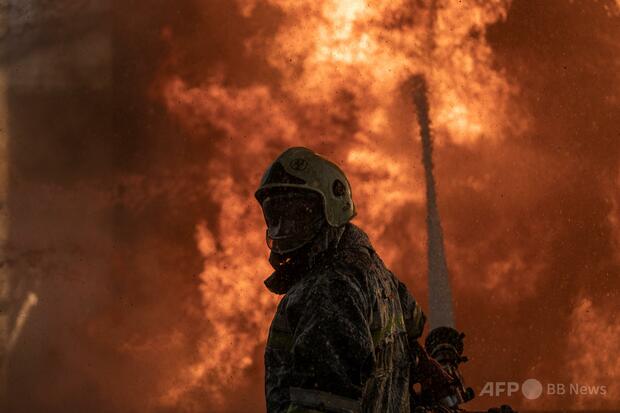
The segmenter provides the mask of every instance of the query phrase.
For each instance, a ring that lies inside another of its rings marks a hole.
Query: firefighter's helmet
[[[335,164],[305,147],[291,147],[278,156],[266,171],[255,194],[260,204],[271,191],[289,188],[308,190],[318,193],[322,197],[325,217],[328,224],[333,227],[338,227],[350,221],[356,214],[355,208],[352,198],[351,187],[343,171]]]

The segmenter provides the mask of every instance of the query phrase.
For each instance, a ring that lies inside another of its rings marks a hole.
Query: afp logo
[[[510,381],[487,382],[481,391],[480,396],[487,396],[496,397],[505,395],[510,396],[520,391],[526,399],[533,400],[538,398],[542,395],[551,396],[576,395],[594,395],[607,396],[607,385],[586,385],[575,383],[566,384],[564,383],[547,383],[543,387],[543,383],[536,379],[530,378],[521,383]]]

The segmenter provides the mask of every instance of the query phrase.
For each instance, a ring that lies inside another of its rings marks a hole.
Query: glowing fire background
[[[458,327],[467,333],[465,379],[479,392],[486,381],[522,381],[533,376],[543,382],[607,385],[607,396],[547,396],[531,402],[521,396],[476,399],[471,406],[479,409],[507,402],[520,409],[582,408],[607,409],[620,407],[620,329],[617,318],[620,307],[620,4],[608,1],[254,0],[222,1],[186,0],[114,2],[109,16],[113,54],[111,80],[107,88],[59,96],[44,91],[8,95],[13,127],[9,209],[12,220],[11,266],[41,298],[10,365],[11,406],[15,412],[264,412],[262,352],[267,328],[277,301],[261,283],[270,272],[260,212],[252,194],[267,163],[288,145],[306,145],[339,163],[351,179],[359,214],[355,222],[364,228],[388,265],[426,307],[425,209],[419,138],[407,87],[408,76],[423,72],[428,79],[435,140],[435,169]]]

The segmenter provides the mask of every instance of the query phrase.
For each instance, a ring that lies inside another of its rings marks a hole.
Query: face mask
[[[263,212],[267,227],[267,244],[270,249],[280,254],[291,252],[303,246],[315,236],[324,224],[323,205],[321,197],[317,194],[311,193],[286,193],[269,196],[262,203]]]

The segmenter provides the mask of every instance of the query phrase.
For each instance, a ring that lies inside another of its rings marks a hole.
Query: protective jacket
[[[303,264],[286,269],[273,262],[276,271],[264,282],[272,292],[283,295],[270,328],[265,354],[267,408],[269,413],[316,412],[381,412],[394,413],[409,412],[409,379],[410,357],[408,341],[420,337],[424,322],[424,317],[419,307],[404,285],[387,269],[371,245],[365,233],[350,222],[335,231],[324,248],[312,248],[311,259]]]

